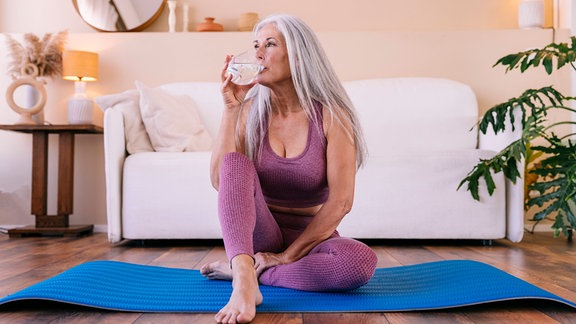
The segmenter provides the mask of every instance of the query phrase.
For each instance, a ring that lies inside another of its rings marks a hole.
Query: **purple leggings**
[[[230,153],[224,156],[221,167],[218,199],[219,217],[227,256],[229,260],[240,254],[246,254],[252,256],[258,252],[282,252],[302,233],[313,217],[271,212],[268,207],[263,196],[257,174],[253,164],[248,158],[239,153]],[[310,291],[333,291],[354,289],[367,283],[373,275],[377,261],[375,253],[366,245],[356,240],[340,237],[336,231],[330,237],[313,248],[308,255],[293,263],[271,267],[262,273],[259,279],[261,284]]]

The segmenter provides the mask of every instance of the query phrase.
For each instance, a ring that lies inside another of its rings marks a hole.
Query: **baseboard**
[[[107,233],[108,229],[108,227],[105,223],[104,225],[94,225],[94,232],[97,233]]]
[[[541,223],[536,225],[535,227],[533,223],[525,223],[525,229],[530,232],[554,232],[550,225],[553,223]],[[18,225],[12,225],[9,224],[5,225],[0,225],[0,234],[6,234],[9,229],[20,227],[27,226],[22,224]],[[107,233],[109,227],[105,224],[95,224],[94,227],[94,233]]]
[[[0,225],[0,234],[7,234],[8,230],[21,227],[28,226],[30,225],[28,224],[20,224],[16,225],[8,224],[2,224],[4,225]],[[94,225],[94,233],[107,233],[108,227],[106,224],[100,225],[96,224],[98,225]]]
[[[534,225],[534,223],[529,223],[525,224],[525,227],[528,232],[549,232],[551,233],[555,231],[551,228],[552,224],[551,222],[549,223],[541,223]]]
[[[541,232],[553,232],[553,229],[551,227],[552,223],[542,223],[538,224],[532,229],[534,225],[533,223],[526,223],[524,228],[528,231]],[[94,225],[94,232],[97,233],[107,233],[108,229],[108,228],[107,224],[98,224]],[[0,231],[7,229],[24,226],[25,225],[0,225]]]
[[[24,226],[25,225],[12,225],[6,224],[8,225],[0,225],[0,234],[8,234],[8,230]]]

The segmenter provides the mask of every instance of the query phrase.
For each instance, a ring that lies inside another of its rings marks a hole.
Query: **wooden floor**
[[[0,235],[0,298],[82,263],[92,260],[114,260],[142,264],[198,269],[204,263],[226,258],[220,241],[130,242],[114,246],[108,244],[104,234],[95,234],[81,238],[59,237],[9,238],[5,235]],[[486,247],[475,241],[369,241],[379,258],[378,267],[387,267],[450,259],[469,259],[488,263],[564,298],[576,301],[576,247],[562,238],[553,239],[549,233],[527,234],[522,243],[516,244],[503,240]],[[549,302],[518,301],[438,311],[381,313],[287,314],[258,314],[253,323],[467,323],[576,323],[576,310],[562,305]],[[0,323],[213,323],[213,314],[150,314],[113,312],[53,304],[47,306],[0,308]]]

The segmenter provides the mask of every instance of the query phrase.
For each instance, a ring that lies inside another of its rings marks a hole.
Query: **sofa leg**
[[[482,240],[482,245],[485,246],[492,246],[492,242],[493,244],[492,240]]]

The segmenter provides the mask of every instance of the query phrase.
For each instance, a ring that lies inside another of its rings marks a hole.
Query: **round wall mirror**
[[[92,27],[100,31],[111,32],[118,32],[139,31],[144,29],[157,19],[161,13],[165,5],[166,0],[72,0],[77,11],[85,22]]]

